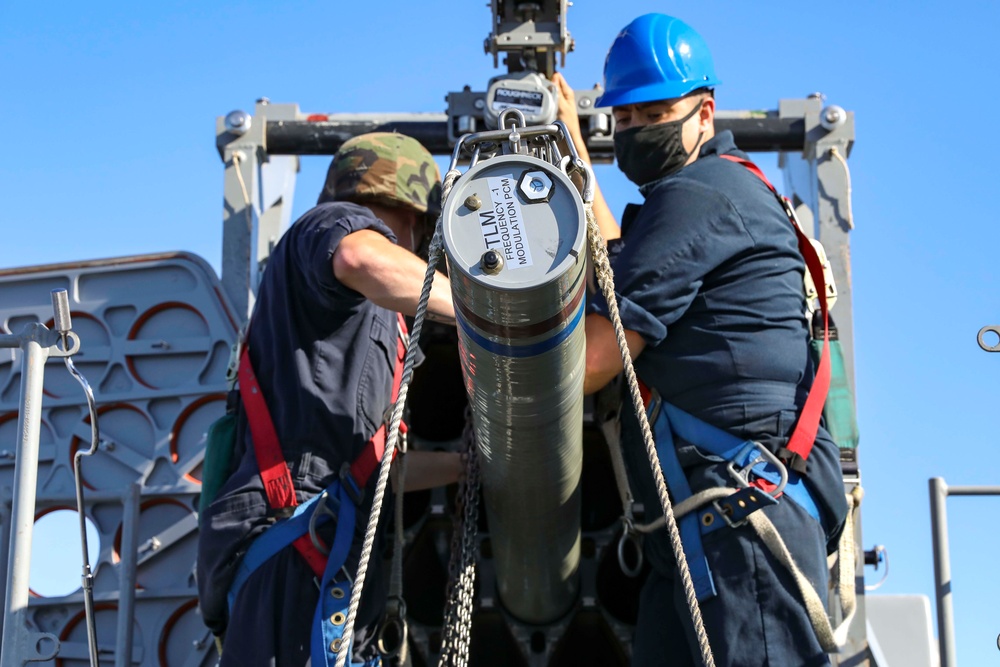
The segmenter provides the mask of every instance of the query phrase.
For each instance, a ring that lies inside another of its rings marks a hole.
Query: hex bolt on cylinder
[[[483,255],[480,262],[480,266],[484,273],[491,275],[497,274],[503,267],[503,259],[501,254],[495,250],[488,250]]]

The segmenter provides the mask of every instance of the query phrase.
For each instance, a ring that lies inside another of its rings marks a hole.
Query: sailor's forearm
[[[410,252],[396,245],[377,232],[363,230],[348,235],[341,243],[333,257],[333,269],[337,279],[378,305],[411,316],[415,315],[427,268],[426,262]],[[436,321],[454,322],[454,314],[448,277],[436,272],[427,308],[428,317]]]
[[[458,482],[464,473],[465,463],[465,458],[462,454],[450,452],[434,452],[412,451],[405,454],[406,458],[405,492],[415,491],[439,487]],[[395,491],[399,492],[398,483],[394,475],[393,483]],[[398,463],[394,463],[394,468],[398,468]],[[393,471],[398,475],[398,470]]]

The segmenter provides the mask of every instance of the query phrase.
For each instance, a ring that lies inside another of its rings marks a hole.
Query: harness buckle
[[[318,519],[321,515],[326,515],[335,520],[337,520],[340,507],[339,499],[329,494],[327,490],[323,490],[310,516],[308,527],[308,532],[312,543],[317,550],[324,555],[329,555],[330,550],[326,545],[319,537],[316,531]],[[327,502],[332,500],[335,504],[332,510]]]
[[[752,442],[747,445],[755,450],[756,455],[740,468],[737,467],[734,461],[729,461],[726,466],[730,475],[736,482],[739,489],[750,487],[750,476],[757,465],[772,465],[777,471],[781,479],[774,488],[765,492],[773,498],[780,497],[788,481],[788,472],[786,466],[772,453],[765,447],[756,442]],[[743,452],[735,458],[739,459]],[[763,475],[756,475],[762,478]]]
[[[745,524],[747,520],[746,517],[735,520],[733,519],[734,511],[732,505],[727,501],[716,500],[712,502],[712,504],[718,516],[722,518],[730,528],[736,528]]]
[[[736,528],[745,524],[750,514],[765,507],[776,505],[777,501],[774,497],[756,487],[745,487],[727,497],[716,500],[711,503],[716,515],[722,519],[730,528]],[[702,525],[709,530],[716,516],[710,510],[702,516]]]
[[[351,469],[351,464],[345,461],[341,467],[339,475],[342,486],[350,498],[356,506],[360,506],[363,494],[352,474]]]

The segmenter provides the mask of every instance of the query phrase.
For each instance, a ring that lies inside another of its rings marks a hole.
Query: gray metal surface
[[[943,478],[930,478],[929,483],[930,507],[934,565],[940,663],[941,667],[955,667],[957,663],[955,644],[951,570],[947,518],[947,497],[952,496],[1000,496],[1000,486],[948,486]]]
[[[782,100],[777,111],[719,111],[716,129],[734,131],[738,145],[749,151],[780,150],[780,164],[785,175],[785,191],[794,201],[802,224],[825,242],[841,295],[833,314],[841,331],[848,369],[853,386],[853,354],[852,287],[850,283],[849,224],[850,194],[844,166],[830,156],[830,147],[836,147],[846,159],[853,142],[853,115],[844,111],[841,121],[830,123],[822,99]],[[468,90],[448,94],[448,114],[303,114],[292,104],[291,120],[271,120],[256,116],[252,123],[267,122],[260,144],[243,139],[244,145],[272,162],[276,155],[332,154],[346,139],[368,131],[395,130],[414,136],[436,154],[450,153],[460,133],[483,129],[484,92]],[[480,604],[484,604],[485,624],[518,645],[518,652],[532,665],[558,664],[563,653],[553,649],[568,626],[550,625],[544,629],[545,644],[539,649],[537,627],[523,624],[508,615],[493,598],[493,560],[487,559],[481,570]],[[597,90],[576,91],[589,150],[596,161],[610,161],[612,155],[611,122],[596,123],[607,110],[592,107]],[[873,658],[866,638],[865,595],[858,594],[858,610],[851,625],[848,647],[832,660],[839,665],[867,665]],[[586,557],[581,564],[581,599],[596,606],[583,608],[600,612],[628,651],[629,629],[607,613],[600,596],[587,598],[593,572]],[[253,293],[245,266],[241,277],[238,271],[223,276],[229,293]],[[846,487],[849,492],[862,483],[855,451],[845,452]],[[218,143],[221,153],[239,137],[226,131],[221,117]],[[433,622],[414,633],[431,647],[425,654],[433,655]],[[601,531],[592,535],[603,563],[603,545],[613,537]],[[238,193],[233,169],[227,168],[227,193]],[[855,541],[861,545],[861,509],[855,511]],[[859,560],[857,579],[860,592],[863,580],[863,566]],[[295,171],[286,165],[286,182],[294,182]],[[226,245],[226,253],[241,246],[236,243]],[[249,241],[244,241],[246,258],[250,256]],[[488,534],[483,536],[486,544],[494,543]],[[506,664],[499,659],[482,664]],[[252,191],[250,195],[255,202],[260,195]]]
[[[938,667],[939,663],[933,634],[930,602],[925,595],[868,595],[866,600],[869,626],[869,640],[880,649],[881,659],[876,656],[877,667]]]
[[[435,155],[448,155],[463,134],[485,129],[484,113],[486,92],[468,90],[448,93],[449,114],[427,113],[389,113],[367,114],[327,113],[307,115],[300,113],[298,120],[268,121],[266,129],[266,147],[269,155],[332,155],[347,139],[367,132],[394,131],[414,137]],[[740,148],[751,152],[774,151],[801,151],[806,141],[803,117],[782,116],[776,111],[760,111],[720,110],[716,117],[716,131],[731,130]],[[594,163],[612,163],[614,156],[612,134],[613,122],[609,108],[592,106],[601,91],[593,89],[575,90],[583,135]],[[236,136],[227,132],[218,138],[223,142],[230,141]],[[219,118],[220,128],[225,119]]]
[[[491,79],[486,95],[483,111],[487,129],[495,129],[499,127],[499,115],[508,108],[517,108],[524,114],[528,125],[545,125],[555,121],[557,114],[557,102],[555,85],[536,72],[521,72],[504,75]]]
[[[582,201],[568,178],[554,166],[530,157],[508,154],[476,164],[457,182],[444,211],[444,236],[461,342],[460,354],[475,425],[500,598],[512,615],[528,623],[551,623],[563,615],[577,599],[580,539],[580,479],[582,460],[583,303],[585,222]],[[493,275],[483,269],[480,258],[492,250],[503,256],[503,267]]]
[[[837,303],[831,314],[837,324],[850,387],[854,391],[853,300],[849,235],[855,223],[848,214],[851,209],[848,185],[848,176],[843,165],[831,155],[831,149],[835,149],[847,160],[854,142],[854,117],[852,112],[844,112],[844,121],[830,129],[823,128],[821,121],[824,103],[820,96],[802,100],[782,100],[779,104],[779,115],[783,118],[804,119],[804,142],[801,152],[789,151],[780,154],[779,163],[785,178],[785,194],[791,199],[798,212],[806,208],[809,213],[801,220],[805,226],[809,218],[813,221],[812,235],[823,243],[833,271],[838,291]]]
[[[784,194],[790,198],[806,233],[822,242],[832,269],[838,292],[836,306],[830,312],[836,324],[844,358],[848,384],[853,394],[855,385],[853,317],[853,291],[850,257],[850,233],[853,228],[849,175],[844,164],[834,157],[833,150],[846,161],[854,142],[854,116],[836,106],[836,113],[832,114],[819,94],[805,99],[779,101],[779,117],[787,119],[802,119],[805,140],[801,151],[780,152],[779,162],[784,178]],[[837,665],[859,665],[869,660],[864,593],[857,595],[857,610],[850,626],[847,645],[834,660]],[[841,460],[845,478],[845,490],[849,495],[862,484],[857,450],[841,449]],[[854,509],[855,543],[862,544],[862,525],[861,508]],[[858,559],[856,572],[857,590],[864,591],[864,559]],[[831,595],[830,609],[835,611],[839,605]]]
[[[537,0],[530,2],[515,0],[491,0],[493,27],[485,42],[485,51],[493,55],[494,67],[499,66],[499,53],[507,53],[506,64],[511,72],[529,69],[542,72],[551,77],[555,70],[557,53],[561,55],[559,66],[565,66],[565,55],[575,47],[567,27],[567,8],[572,4],[567,0]]]
[[[25,325],[20,334],[0,336],[0,348],[20,348],[23,362],[20,383],[20,400],[17,430],[19,434],[15,454],[15,466],[11,491],[11,506],[8,524],[10,535],[4,597],[2,642],[0,646],[0,666],[5,667],[19,667],[27,662],[42,660],[52,657],[58,647],[58,640],[52,634],[32,632],[28,626],[29,575],[37,481],[37,466],[41,425],[44,369],[52,347],[57,343],[57,335],[38,322]]]
[[[94,566],[95,617],[102,662],[138,667],[171,666],[205,667],[215,663],[214,645],[197,612],[193,571],[197,536],[196,512],[206,427],[224,412],[225,372],[237,321],[210,266],[189,254],[164,254],[0,271],[0,328],[19,331],[26,322],[51,320],[50,289],[68,288],[74,332],[81,336],[81,348],[75,363],[92,383],[98,403],[102,437],[97,455],[83,460],[86,515],[96,529],[99,543]],[[47,363],[40,423],[40,441],[35,520],[51,511],[76,506],[71,460],[78,449],[89,445],[90,432],[84,395],[59,359]],[[57,659],[41,664],[79,667],[88,664],[83,598],[79,590],[64,596],[31,597],[24,619],[34,630],[54,634],[61,643]],[[0,541],[8,547],[15,456],[7,456],[17,430],[18,388],[25,368],[23,356],[0,350]]]
[[[252,310],[261,274],[273,247],[289,224],[299,163],[296,156],[271,156],[266,151],[266,129],[269,118],[277,122],[299,118],[297,105],[273,104],[261,99],[256,106],[254,118],[237,110],[216,120],[217,145],[225,165],[224,186],[222,282],[227,295],[242,324]],[[232,128],[234,116],[240,116],[244,123],[237,128]]]

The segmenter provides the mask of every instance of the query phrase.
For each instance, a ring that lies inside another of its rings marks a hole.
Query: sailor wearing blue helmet
[[[749,469],[746,477],[756,489],[778,497],[756,512],[768,518],[821,602],[827,598],[827,554],[835,549],[847,514],[838,448],[822,426],[809,430],[806,450],[791,446],[802,429],[803,409],[814,383],[803,287],[805,264],[788,217],[777,198],[747,164],[728,130],[716,134],[714,89],[719,83],[710,52],[703,38],[685,22],[661,13],[638,17],[618,34],[604,62],[604,92],[596,104],[612,108],[616,124],[614,142],[617,165],[639,188],[646,202],[626,207],[620,229],[598,188],[593,208],[608,242],[619,309],[637,374],[649,389],[650,411],[662,468],[675,503],[708,490],[740,486],[729,471],[726,442],[753,443],[781,459],[790,479],[785,493],[775,493],[763,465]],[[794,576],[763,541],[750,521],[725,521],[708,504],[680,519],[680,528],[716,665],[827,665],[830,642],[818,635]],[[633,648],[634,666],[699,665],[700,653],[666,530],[661,527],[645,538],[644,553],[652,566],[642,590]],[[587,351],[585,392],[602,390],[621,370],[621,360],[606,300],[598,293],[589,304],[586,322]],[[646,521],[656,520],[660,502],[636,417],[625,408],[622,423],[622,447],[634,493],[646,509]],[[571,86],[557,73],[560,114],[586,158]]]

